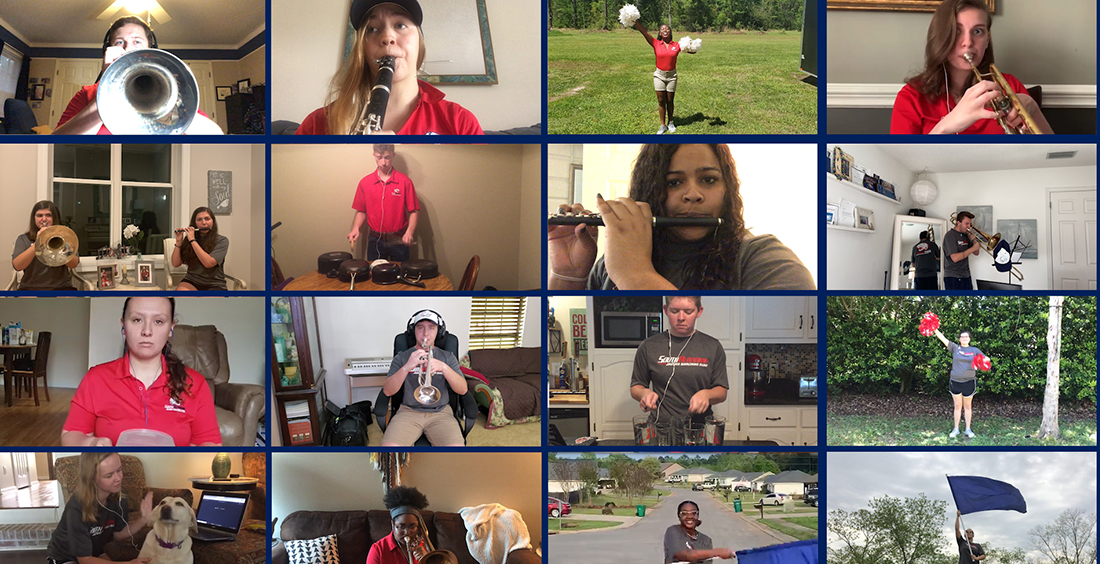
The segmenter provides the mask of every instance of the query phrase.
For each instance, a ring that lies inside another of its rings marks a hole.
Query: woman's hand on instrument
[[[651,390],[646,390],[639,402],[642,410],[647,412],[656,409],[659,399],[659,397],[657,393]]]
[[[186,237],[186,232],[184,229],[180,229],[175,232],[175,243],[177,247],[182,246],[184,241]]]
[[[710,406],[710,401],[709,390],[704,389],[697,392],[691,397],[689,404],[689,412],[695,414],[700,414],[705,413]]]
[[[195,241],[195,228],[191,226],[186,227],[184,233],[189,243]]]
[[[993,100],[1001,96],[1001,92],[993,81],[981,81],[968,88],[956,106],[941,121],[932,131],[932,133],[958,133],[965,130],[981,119],[995,119],[997,114],[986,107]]]
[[[557,289],[564,289],[557,283],[569,281],[555,276],[566,277],[572,279],[580,279],[580,288],[584,287],[584,282],[591,270],[596,258],[598,230],[596,226],[577,225],[573,226],[556,225],[548,226],[547,235],[548,252],[551,271],[551,284]],[[572,206],[560,205],[559,212],[582,213],[586,211],[581,204],[575,202]]]
[[[597,194],[597,204],[603,218],[607,243],[604,258],[608,275],[620,290],[655,289],[655,278],[660,278],[652,263],[652,227],[653,215],[648,203],[635,201],[627,197],[605,200]]]

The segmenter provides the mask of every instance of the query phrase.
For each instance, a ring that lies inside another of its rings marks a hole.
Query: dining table
[[[4,402],[7,407],[13,407],[13,367],[15,359],[30,355],[36,344],[31,343],[29,344],[0,344],[0,353],[4,358],[3,362],[4,368]]]

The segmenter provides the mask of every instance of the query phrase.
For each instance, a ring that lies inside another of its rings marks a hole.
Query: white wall
[[[37,202],[36,191],[37,172],[36,170],[38,146],[31,144],[0,144],[0,168],[3,172],[0,176],[0,226],[5,227],[0,235],[0,257],[0,289],[6,289],[14,271],[10,260],[16,238],[28,229],[31,208]]]
[[[265,385],[269,377],[265,370],[265,364],[268,353],[266,329],[267,312],[264,297],[211,297],[197,298],[176,298],[176,311],[178,323],[189,325],[215,325],[225,336],[227,342],[231,383]],[[92,300],[89,317],[85,324],[89,331],[87,363],[82,371],[75,376],[77,383],[89,367],[120,358],[123,350],[123,340],[120,329],[120,321],[125,298],[102,297]]]
[[[23,328],[35,331],[36,342],[40,331],[52,332],[47,375],[48,387],[75,389],[88,368],[89,328],[89,298],[49,297],[22,298],[5,297],[0,299],[0,323],[21,322]],[[120,315],[116,315],[115,322],[116,327]]]
[[[315,2],[304,0],[272,0],[271,9],[272,100],[270,114],[272,120],[286,120],[301,123],[309,113],[323,106],[329,83],[342,62],[349,16],[350,0]],[[484,130],[496,130],[528,126],[541,122],[542,78],[542,3],[536,0],[485,0],[498,78],[497,85],[439,85],[447,99],[457,103],[474,113]],[[428,58],[445,56],[447,47],[425,36]]]
[[[267,263],[266,258],[268,251],[266,239],[267,221],[267,169],[266,146],[262,144],[251,145],[251,201],[254,205],[249,206],[250,244],[250,252],[244,256],[248,259],[248,278],[249,290],[263,290],[267,288]]]
[[[344,369],[346,358],[392,357],[394,336],[405,331],[407,322],[413,313],[422,309],[431,309],[443,316],[448,332],[459,337],[459,358],[467,353],[469,345],[469,315],[472,298],[466,297],[382,297],[370,298],[348,297],[316,297],[316,305],[319,341],[325,370],[328,399],[341,407],[349,403],[347,381]],[[541,314],[541,300],[537,297],[528,298],[522,343],[523,347],[536,347],[542,345]],[[354,401],[375,400],[380,388],[357,388],[354,392]]]
[[[464,507],[490,503],[499,503],[521,513],[536,546],[542,542],[542,455],[538,453],[437,453],[415,452],[409,455],[409,465],[402,469],[401,485],[416,487],[427,496],[433,511],[456,512]],[[294,511],[301,510],[330,511],[384,509],[380,474],[369,461],[369,454],[328,452],[316,453],[294,452],[275,452],[271,458],[271,516],[281,520]]]

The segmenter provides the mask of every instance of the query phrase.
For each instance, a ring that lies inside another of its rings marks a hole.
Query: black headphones
[[[408,321],[405,333],[406,339],[408,343],[416,344],[415,329],[416,323],[423,320],[428,320],[437,324],[438,330],[434,345],[438,346],[442,344],[448,335],[445,322],[440,314],[430,309],[423,309],[413,314]]]
[[[144,29],[147,35],[151,48],[158,48],[158,43],[155,34],[150,26],[144,22],[139,23]],[[117,29],[113,23],[111,27],[107,32],[103,40],[103,44],[102,48],[104,52],[110,46],[111,36]],[[136,16],[126,16],[120,19],[133,18],[140,21],[140,18],[136,18]],[[135,22],[129,21],[126,23],[133,23]]]

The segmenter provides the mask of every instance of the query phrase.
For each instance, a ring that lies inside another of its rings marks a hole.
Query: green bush
[[[950,354],[936,337],[923,337],[917,330],[922,315],[928,310],[938,314],[943,334],[955,343],[960,330],[970,330],[972,343],[992,360],[992,371],[979,374],[979,387],[985,393],[1022,398],[1042,398],[1046,383],[1049,298],[1041,296],[982,296],[968,297],[946,296],[834,296],[827,298],[827,383],[831,392],[939,394],[947,389],[951,364]],[[1060,373],[1060,397],[1069,400],[1096,400],[1096,303],[1093,297],[1066,297],[1063,304]]]

